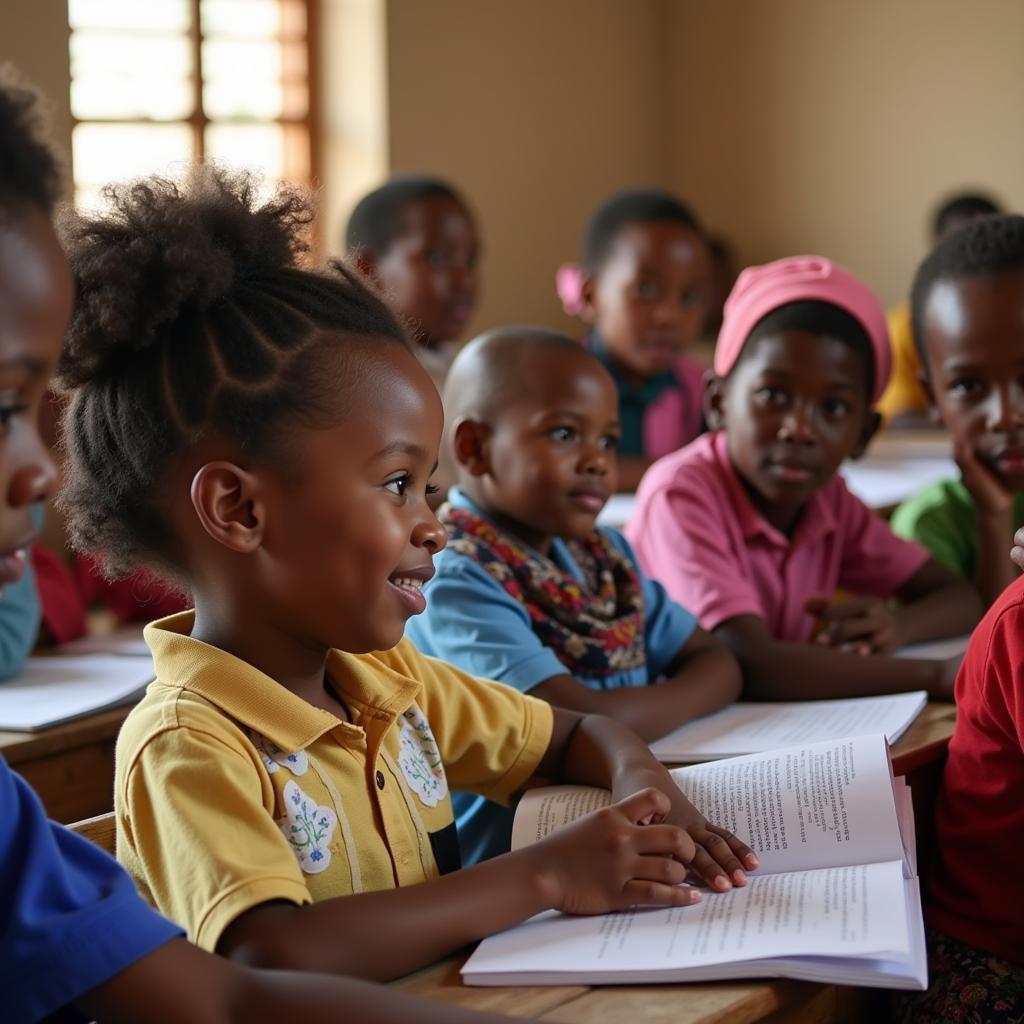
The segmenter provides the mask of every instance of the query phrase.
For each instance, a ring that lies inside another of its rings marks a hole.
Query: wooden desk
[[[60,822],[68,823],[111,811],[113,805],[114,750],[118,731],[131,709],[130,705],[108,710],[38,732],[18,732],[0,731],[0,752],[12,767],[30,783],[42,800],[49,816]]]
[[[866,1019],[885,1019],[888,994],[880,990],[816,984],[791,980],[593,987],[579,986],[473,988],[462,984],[459,972],[467,951],[394,983],[413,994],[471,1009],[573,1024],[720,1024],[826,1024],[858,1024]],[[892,749],[894,774],[906,776],[914,795],[919,861],[929,845],[931,813],[955,719],[954,705],[930,702]]]

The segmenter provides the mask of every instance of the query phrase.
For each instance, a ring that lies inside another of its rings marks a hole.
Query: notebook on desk
[[[859,698],[793,702],[739,702],[688,723],[651,744],[651,750],[660,761],[668,763],[687,763],[750,754],[799,743],[814,743],[873,733],[883,733],[890,744],[903,734],[927,703],[926,691],[915,691],[911,693]]]
[[[91,654],[78,656],[31,657],[17,676],[0,685],[0,730],[33,731],[47,728],[103,710],[139,700],[154,675],[151,656],[136,657]]]

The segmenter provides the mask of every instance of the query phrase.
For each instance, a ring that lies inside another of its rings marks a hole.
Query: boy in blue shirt
[[[372,1021],[491,1022],[506,1019],[419,1002],[394,991],[350,979],[244,968],[188,945],[179,928],[148,908],[118,863],[85,839],[47,820],[43,808],[29,787],[0,760],[0,986],[5,1024],[27,1024],[47,1018],[80,1019],[73,1006],[103,1021],[161,1024],[257,1024],[297,1018],[312,1022],[345,1019]],[[49,218],[61,183],[55,158],[39,134],[33,93],[11,83],[0,69],[0,587],[16,588],[25,571],[27,551],[35,536],[32,508],[53,494],[58,476],[38,429],[41,402],[59,356],[72,302],[72,277]]]
[[[437,555],[425,613],[409,621],[407,634],[422,651],[449,661],[476,675],[492,678],[560,706],[617,718],[647,740],[655,739],[685,722],[737,699],[740,687],[739,667],[724,646],[698,626],[694,617],[640,570],[627,540],[616,530],[595,528],[597,516],[616,485],[615,447],[619,434],[618,397],[613,379],[595,357],[569,338],[536,328],[508,327],[484,334],[467,345],[454,361],[443,397],[448,421],[445,443],[457,462],[459,483],[438,516],[449,530],[449,545]],[[464,863],[472,863],[508,849],[512,812],[478,797],[457,793],[454,802]]]

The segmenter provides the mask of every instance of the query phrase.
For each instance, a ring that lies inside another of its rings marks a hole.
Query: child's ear
[[[264,528],[264,507],[259,479],[251,473],[228,461],[217,461],[202,465],[193,478],[190,490],[191,501],[201,524],[209,536],[231,550],[245,554],[255,551],[261,545]]]
[[[375,258],[363,248],[355,252],[353,259],[356,268],[362,276],[375,283],[377,282],[377,264]]]
[[[725,382],[710,370],[705,377],[705,389],[703,395],[703,407],[704,417],[709,429],[713,431],[724,429],[725,424],[724,402],[725,394]]]
[[[465,418],[456,425],[453,440],[454,453],[457,464],[464,468],[473,476],[484,476],[490,469],[488,445],[492,430],[486,423]]]
[[[877,410],[871,409],[867,414],[859,437],[855,446],[847,458],[855,460],[860,458],[866,450],[869,443],[881,427],[883,423],[882,415]]]
[[[579,303],[580,311],[579,315],[586,324],[591,325],[596,321],[597,315],[595,303],[596,287],[596,275],[584,270],[581,273]]]

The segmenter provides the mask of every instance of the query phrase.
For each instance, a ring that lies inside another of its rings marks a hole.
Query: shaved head
[[[444,391],[444,404],[447,423],[453,431],[461,420],[471,419],[492,425],[503,410],[520,398],[528,398],[541,380],[553,375],[563,377],[582,369],[602,375],[608,373],[598,360],[578,343],[565,335],[536,326],[507,326],[488,331],[476,337],[461,350],[451,366]]]

